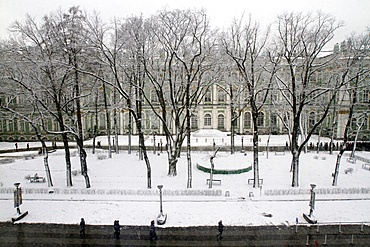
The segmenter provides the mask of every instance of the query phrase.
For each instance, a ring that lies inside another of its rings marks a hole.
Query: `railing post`
[[[323,245],[326,246],[327,244],[327,234],[326,233],[324,237],[324,241]]]
[[[307,246],[309,246],[309,235],[307,235],[306,247]]]

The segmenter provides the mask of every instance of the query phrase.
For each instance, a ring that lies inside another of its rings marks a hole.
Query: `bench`
[[[254,181],[254,179],[248,179],[248,184],[252,184]],[[262,183],[263,185],[263,179],[259,179],[260,186]]]
[[[32,184],[34,182],[38,183],[42,183],[46,182],[46,179],[43,177],[30,177],[29,180]]]
[[[347,162],[354,164],[356,163],[356,158],[349,157],[348,159],[347,157]]]
[[[345,174],[349,174],[347,173],[352,174],[353,170],[353,168],[348,168],[344,170]]]
[[[370,163],[364,163],[362,166],[362,168],[366,170],[370,170]]]
[[[285,152],[283,151],[277,151],[276,150],[275,155],[285,155]]]
[[[219,179],[212,179],[212,183],[214,182],[218,182],[221,186],[221,180]],[[211,179],[206,179],[206,184],[209,184],[210,180]]]

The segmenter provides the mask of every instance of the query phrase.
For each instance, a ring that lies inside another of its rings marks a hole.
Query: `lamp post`
[[[314,184],[310,184],[311,188],[310,193],[310,200],[309,204],[310,208],[309,214],[307,216],[304,212],[303,215],[303,216],[308,223],[315,224],[317,223],[317,221],[314,216],[315,202],[315,197],[316,191],[315,193],[314,188],[317,186]]]
[[[21,213],[20,208],[19,208],[22,203],[22,191],[20,187],[19,188],[20,183],[14,183],[15,188],[14,191],[14,209],[15,207],[18,214],[19,216]]]
[[[315,197],[316,191],[315,193],[314,188],[317,186],[314,184],[310,184],[311,188],[310,193],[311,191],[310,195],[311,193],[310,197],[310,201],[309,205],[310,207],[310,211],[309,216],[311,217],[313,216],[313,212],[315,208]]]
[[[156,154],[156,145],[155,136],[156,132],[154,130],[153,135],[153,154]]]
[[[162,201],[162,191],[163,185],[158,185],[157,188],[159,189],[160,197],[160,212],[157,217],[157,223],[158,225],[162,225],[165,224],[167,218],[167,214],[163,214]]]
[[[20,183],[14,183],[15,188],[14,191],[14,208],[16,208],[17,214],[18,215],[14,218],[12,218],[12,222],[14,223],[14,222],[19,220],[26,216],[28,213],[28,211],[21,213],[20,208],[21,203],[22,205],[22,191],[20,185]]]
[[[163,185],[158,185],[157,188],[159,189],[160,193],[160,214],[163,214],[162,201],[162,191]]]
[[[243,136],[242,134],[241,141],[241,149],[242,153],[244,153],[244,149],[243,140]]]

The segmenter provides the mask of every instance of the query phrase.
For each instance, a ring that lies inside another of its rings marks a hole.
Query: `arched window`
[[[218,116],[218,129],[222,130],[223,129],[225,128],[225,120],[224,115],[220,114]]]
[[[151,93],[151,103],[158,103],[159,102],[158,97],[158,96],[155,90],[152,90]]]
[[[313,127],[316,121],[315,120],[315,114],[314,112],[310,112],[309,115],[308,124],[310,129]]]
[[[351,125],[352,129],[355,130],[357,129],[357,118],[352,118]]]
[[[278,119],[277,115],[274,113],[272,113],[271,118],[270,122],[271,121],[270,125],[271,123],[271,127],[277,127],[277,123]]]
[[[207,114],[204,115],[204,126],[207,127],[211,127],[212,123],[212,119],[211,115],[207,113]]]
[[[218,92],[218,102],[220,103],[224,103],[226,100],[226,94],[224,90],[223,89],[219,89]]]
[[[14,130],[14,125],[13,120],[9,120],[8,123],[8,130],[9,132],[13,132]]]
[[[54,130],[52,129],[53,125],[53,121],[50,119],[49,118],[47,122],[47,126],[48,130],[52,130],[50,131]]]
[[[145,129],[149,129],[151,128],[150,123],[150,118],[147,113],[142,113],[141,124],[142,128]]]
[[[191,116],[191,129],[198,129],[198,117],[196,115],[192,115],[194,116]]]
[[[363,122],[364,120],[363,125],[363,129],[366,130],[368,129],[368,122],[369,120],[367,116],[364,116],[365,120],[364,118]]]
[[[262,112],[259,112],[257,120],[257,126],[261,127],[264,126],[264,115],[266,115]]]
[[[104,114],[100,114],[99,119],[99,125],[100,129],[106,129],[106,119]]]
[[[212,97],[211,92],[208,88],[205,93],[204,102],[206,103],[210,103],[212,101]]]
[[[245,112],[244,117],[244,128],[249,129],[251,128],[251,114],[249,112]]]

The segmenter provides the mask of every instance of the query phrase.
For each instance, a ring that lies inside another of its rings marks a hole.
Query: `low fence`
[[[93,195],[123,195],[144,196],[159,196],[159,190],[153,189],[144,190],[122,189],[85,189],[63,188],[65,189],[57,188],[26,188],[22,187],[22,192],[25,194],[64,194],[68,195],[70,194]],[[161,193],[165,196],[222,196],[222,190],[168,190],[164,189]],[[14,188],[0,188],[0,193],[9,194],[14,193]]]
[[[361,187],[363,188],[316,188],[315,190],[316,194],[366,194],[370,194],[370,188],[365,188]],[[264,195],[269,196],[293,195],[301,195],[310,194],[310,189],[295,189],[291,188],[293,189],[270,189],[264,190]]]

